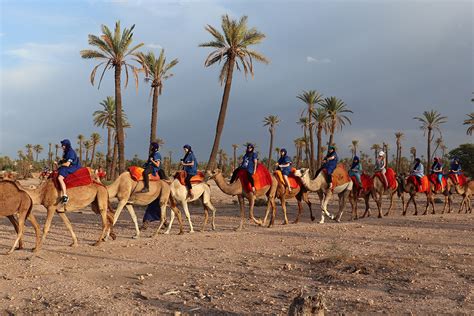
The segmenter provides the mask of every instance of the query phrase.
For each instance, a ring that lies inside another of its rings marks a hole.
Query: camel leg
[[[206,205],[203,204],[204,208],[204,219],[203,224],[200,231],[203,232],[205,231],[205,227],[206,227],[208,221],[209,215],[208,216],[209,211]]]
[[[447,193],[448,199],[448,213],[451,213],[452,209],[452,197],[450,193],[449,192]]]
[[[244,222],[245,213],[244,206],[244,199],[242,195],[238,195],[238,198],[240,210],[241,216],[240,221],[240,225],[234,230],[238,231],[242,230]]]
[[[415,208],[415,211],[414,215],[418,215],[417,205],[416,200],[414,194],[411,198]]]
[[[382,202],[383,194],[384,193],[380,192],[378,194],[377,204],[378,210],[378,218],[382,218]]]
[[[212,226],[212,230],[216,230],[215,221],[216,208],[213,205],[210,201],[208,201],[203,203],[209,211],[210,209],[212,213],[211,222]]]
[[[26,212],[22,213],[20,213],[18,217],[18,228],[17,237],[12,247],[7,253],[7,254],[11,254],[16,248],[22,238],[24,230],[26,216]]]
[[[270,213],[270,209],[272,206],[270,199],[268,199],[267,202],[266,211],[265,209],[265,214],[262,224],[262,226],[265,226],[268,218],[268,216]],[[269,224],[268,228],[269,227],[271,226],[269,222]],[[271,215],[272,218],[275,215]],[[276,214],[276,209],[275,212]],[[273,209],[272,210],[273,212]],[[271,219],[270,220],[271,222]]]
[[[126,207],[130,215],[135,226],[136,233],[135,236],[133,236],[134,239],[138,239],[140,235],[140,231],[139,227],[136,213],[134,210],[133,205],[129,204],[127,204]]]
[[[126,205],[128,201],[124,199],[125,200],[120,200],[117,206],[117,208],[115,212],[113,221],[113,225],[115,225],[123,209]]]
[[[253,220],[254,223],[260,226],[262,226],[262,221],[261,219],[257,220],[254,215],[254,207],[256,199],[256,197],[254,194],[250,194],[249,207],[249,219]]]
[[[9,219],[13,226],[18,236],[19,231],[18,222],[16,219],[14,215],[10,215],[6,217]],[[22,249],[23,247],[23,242],[22,237],[19,241],[18,249]]]
[[[347,199],[350,193],[350,191],[346,190],[345,191],[341,193],[338,195],[339,199],[339,208],[337,216],[336,215],[333,219],[337,222],[340,222],[342,217],[343,212],[346,205]]]
[[[193,225],[192,224],[189,211],[187,202],[185,201],[184,200],[182,204],[185,214],[185,215],[189,223],[190,229],[190,233],[194,233]]]
[[[297,224],[299,221],[300,216],[302,212],[303,207],[302,206],[301,199],[297,199],[298,212],[297,215],[296,219],[293,222],[293,224]]]
[[[44,242],[45,242],[48,232],[49,232],[52,221],[55,211],[54,206],[52,206],[47,209],[47,215],[45,223],[43,229],[43,235],[41,241],[41,247]]]
[[[74,232],[71,224],[69,220],[65,214],[65,212],[57,212],[59,216],[60,216],[71,235],[73,241],[70,245],[71,247],[75,247],[79,245],[78,244],[77,238]]]
[[[441,213],[442,214],[444,214],[446,209],[448,208],[449,200],[448,196],[446,195],[444,195],[444,202],[443,209]]]
[[[163,205],[161,201],[160,202],[160,209],[161,213],[160,220],[160,224],[155,233],[153,236],[154,237],[156,237],[159,233],[159,232],[164,225],[164,223],[166,219],[166,212],[167,202],[163,203]],[[182,233],[182,232],[183,231],[179,232]]]
[[[356,193],[352,192],[353,195],[352,195],[350,199],[351,209],[352,214],[351,215],[351,220],[356,220],[358,219],[357,208],[357,197]]]
[[[310,200],[309,199],[308,195],[304,196],[303,198],[305,202],[308,206],[310,211],[310,215],[311,221],[314,221],[315,220],[315,216],[313,214],[312,208],[312,204]]]
[[[281,201],[284,217],[284,223],[283,221],[282,225],[287,225],[289,223],[287,215],[287,209],[286,200],[284,197],[282,201]],[[298,208],[300,209],[302,208],[301,203],[301,201],[298,201]],[[276,213],[275,216],[276,218]]]
[[[370,192],[364,196],[365,206],[365,210],[363,216],[362,214],[362,218],[369,217],[371,216],[370,211],[369,200],[371,196],[376,203],[376,195],[374,192]]]
[[[172,208],[176,208],[178,213],[179,211],[179,209],[177,209],[176,205],[171,205],[170,208],[171,206],[170,218],[170,222],[169,222],[167,230],[163,233],[165,234],[169,234],[173,224],[175,217],[175,213],[176,213],[174,209]]]
[[[385,215],[385,216],[389,216],[391,211],[393,207],[394,201],[394,197],[395,191],[394,191],[390,193],[390,203],[389,208]]]
[[[331,219],[335,219],[334,218],[327,210],[327,207],[328,203],[332,196],[332,192],[329,192],[324,198],[322,203],[321,206],[321,210],[322,210],[321,214],[321,218],[320,222],[321,224],[324,223],[325,218],[324,217],[325,215]]]
[[[30,221],[35,231],[35,247],[33,250],[33,252],[37,252],[40,250],[41,244],[41,231],[40,226],[32,212],[29,216],[28,218]]]
[[[98,240],[92,245],[97,246],[104,240],[105,236],[106,238],[107,233],[109,230],[109,224],[107,214],[107,208],[104,208],[100,210],[100,214],[102,222],[102,230],[101,235],[100,235]]]

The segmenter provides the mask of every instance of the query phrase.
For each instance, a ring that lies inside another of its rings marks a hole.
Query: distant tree
[[[239,145],[238,144],[234,144],[232,145],[233,149],[233,164],[232,169],[235,170],[236,168],[237,162],[237,158],[236,151],[239,147]]]
[[[410,149],[410,153],[412,156],[412,161],[416,160],[414,159],[417,158],[417,152],[416,147],[411,147]]]
[[[402,132],[397,132],[395,133],[396,141],[396,147],[397,145],[396,154],[396,171],[397,173],[400,172],[400,168],[401,168],[400,164],[402,147],[401,145],[401,141],[404,136],[404,133]]]
[[[369,148],[372,150],[374,150],[374,158],[376,161],[379,152],[381,148],[379,144],[374,144]]]
[[[89,154],[91,147],[92,149],[92,144],[90,140],[85,140],[83,143],[83,147],[84,145],[86,155],[85,156],[85,160],[84,165],[87,166],[88,164],[89,158]]]
[[[303,130],[303,137],[305,141],[305,156],[307,164],[308,164],[307,167],[310,167],[309,162],[310,157],[309,156],[309,145],[307,133],[309,126],[309,121],[307,117],[302,116],[297,123],[297,124],[301,126]]]
[[[33,146],[33,149],[36,154],[36,158],[35,161],[38,162],[38,158],[39,154],[43,151],[43,149],[42,145],[38,144],[37,144]]]
[[[95,156],[96,146],[101,143],[101,137],[99,133],[93,132],[90,137],[90,141],[92,149],[91,159],[90,166],[93,167],[94,163]]]
[[[275,115],[270,115],[266,117],[263,119],[264,126],[268,126],[269,133],[270,133],[269,151],[267,167],[269,170],[272,162],[272,151],[274,138],[275,128],[280,122],[280,119]]]
[[[468,118],[464,120],[463,125],[468,125],[468,127],[466,133],[468,135],[472,135],[472,134],[474,130],[474,112],[470,112],[472,113],[467,114]]]
[[[327,135],[328,129],[328,117],[329,119],[328,112],[323,108],[317,108],[313,113],[313,117],[315,124],[316,128],[317,144],[317,167],[318,169],[321,165],[322,161],[322,151],[321,149],[323,144],[322,139],[322,134],[323,130]]]
[[[462,168],[463,171],[466,176],[470,177],[474,177],[474,144],[470,143],[466,144],[462,144],[458,147],[450,151],[448,155],[451,160],[455,157],[459,157]]]
[[[93,113],[93,117],[94,125],[104,128],[107,128],[107,142],[106,165],[105,167],[107,175],[107,179],[110,180],[112,160],[112,152],[113,132],[115,124],[115,102],[113,96],[107,96],[107,98],[100,102],[102,109],[98,110]]]
[[[336,130],[341,130],[346,123],[351,125],[351,121],[345,113],[353,113],[342,100],[333,96],[329,98],[325,98],[322,104],[323,107],[326,111],[328,115],[328,120],[330,135],[328,143],[329,147],[334,145],[333,137]]]
[[[83,158],[83,143],[85,139],[85,136],[81,134],[80,134],[77,136],[79,148],[79,160],[82,165],[84,163]]]
[[[353,157],[356,156],[357,152],[357,148],[359,141],[357,140],[352,140],[352,145],[350,146],[351,148],[352,155]]]
[[[59,144],[55,144],[55,160],[58,160],[59,159],[58,154],[59,148],[60,148]]]
[[[28,160],[33,161],[33,145],[31,144],[27,144],[28,145],[25,145],[26,150],[27,148],[27,156]]]

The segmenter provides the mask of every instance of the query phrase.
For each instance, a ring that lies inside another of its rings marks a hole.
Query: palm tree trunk
[[[236,168],[236,157],[237,159],[236,152],[236,147],[234,147],[233,150],[233,170],[237,169]]]
[[[427,156],[426,167],[425,171],[427,174],[430,166],[431,156],[431,138],[432,132],[431,128],[428,128],[427,148]]]
[[[272,159],[273,141],[273,127],[270,127],[269,131],[270,133],[270,139],[269,152],[268,159],[267,168],[270,169]]]
[[[317,129],[317,168],[320,168],[321,164],[321,159],[322,161],[321,155],[322,155],[321,151],[322,141],[322,127],[319,123]]]
[[[118,151],[118,158],[119,174],[126,170],[125,169],[124,141],[124,134],[122,116],[122,109],[121,86],[121,65],[115,65],[115,94],[116,114],[115,112],[116,120],[116,131]]]
[[[328,146],[333,146],[333,141],[335,130],[335,128],[336,122],[334,118],[332,121],[330,135],[328,143]]]
[[[310,161],[309,165],[311,173],[311,175],[315,176],[315,171],[314,164],[315,160],[314,159],[315,155],[314,154],[314,137],[313,133],[312,114],[312,110],[311,112],[308,108],[308,121],[309,127],[310,155]]]
[[[307,129],[308,128],[304,127],[304,133],[305,145],[305,149],[306,163],[308,168],[310,167],[309,162],[309,146],[307,136]]]
[[[82,140],[80,140],[79,143],[79,160],[82,165],[83,163],[83,158],[82,160],[83,156],[82,155],[83,151],[82,144]]]
[[[52,143],[49,143],[48,158],[48,164],[51,170],[53,167],[52,151]]]
[[[224,126],[227,107],[230,94],[231,87],[232,81],[232,76],[234,68],[235,61],[235,57],[231,55],[229,62],[227,72],[227,77],[225,82],[225,86],[222,99],[221,104],[220,110],[216,127],[216,130],[214,142],[209,159],[206,169],[206,171],[211,170],[214,168],[217,152],[219,148],[220,140]]]
[[[96,144],[93,144],[92,151],[90,166],[91,167],[93,168],[94,161],[95,155]]]
[[[112,180],[116,179],[117,174],[116,173],[117,167],[116,169],[117,164],[118,154],[118,147],[117,138],[115,134],[113,138],[114,139],[113,154],[112,158],[111,171],[111,176]]]
[[[150,139],[150,143],[156,140],[157,127],[157,123],[158,103],[158,86],[153,86],[153,98],[152,105],[151,124]]]
[[[107,147],[106,164],[106,168],[107,180],[110,180],[111,178],[112,171],[111,167],[112,163],[112,138],[112,129],[113,128],[109,127],[107,129]]]

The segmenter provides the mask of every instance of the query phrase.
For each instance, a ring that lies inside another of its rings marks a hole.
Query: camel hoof
[[[97,246],[100,245],[101,241],[98,241],[94,243],[93,246]]]
[[[69,246],[72,247],[77,247],[78,245],[78,243],[76,242],[71,243]],[[100,242],[96,242],[94,245],[99,243]]]
[[[299,221],[296,221],[296,220],[291,223],[293,224],[298,224]]]
[[[165,231],[164,234],[165,235],[169,235],[171,233],[169,231]]]
[[[311,221],[314,221],[316,218],[315,217],[311,217]]]
[[[116,240],[117,237],[115,233],[112,232],[108,235],[113,239],[111,240]]]
[[[216,229],[216,227],[212,227],[212,231],[215,231]]]
[[[319,224],[324,224],[324,220],[320,220],[322,221],[319,221]]]
[[[184,233],[185,232],[181,231],[177,234],[180,235],[184,235]]]
[[[236,231],[241,231],[242,229],[242,227],[237,227],[233,230]]]
[[[285,221],[284,222],[283,221],[281,225],[287,225],[289,223]]]
[[[196,232],[194,230],[190,230],[189,232],[190,234],[194,234]]]
[[[379,213],[378,218],[382,218],[384,217],[380,214]]]
[[[136,234],[138,235],[136,235],[131,238],[135,239],[139,239],[140,235]]]
[[[389,216],[389,213],[387,213],[384,215],[385,217]]]

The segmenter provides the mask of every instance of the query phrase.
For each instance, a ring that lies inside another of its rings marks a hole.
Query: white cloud
[[[7,50],[3,53],[6,55],[17,58],[24,61],[35,62],[56,62],[60,61],[65,57],[73,53],[78,54],[78,50],[71,44],[65,43],[52,44],[34,43],[30,42],[23,45],[23,46],[16,48]]]
[[[148,44],[145,46],[153,49],[162,49],[162,46],[158,44],[150,43],[152,44]]]
[[[311,56],[307,56],[306,59],[307,62],[310,63],[317,63],[324,64],[333,62],[328,58],[323,58],[321,59],[315,58]]]

